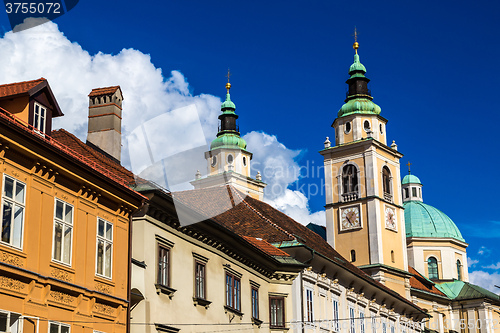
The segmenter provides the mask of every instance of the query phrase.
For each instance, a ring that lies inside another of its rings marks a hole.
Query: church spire
[[[355,113],[362,114],[373,114],[377,115],[380,114],[381,110],[379,106],[372,102],[373,97],[371,96],[371,92],[368,88],[368,83],[370,80],[365,76],[366,72],[366,68],[360,61],[358,52],[359,46],[357,39],[358,34],[355,28],[354,38],[355,36],[355,41],[352,47],[355,51],[353,64],[349,68],[349,73],[350,77],[346,82],[348,85],[348,91],[346,95],[345,103],[339,111],[337,116],[340,117]]]

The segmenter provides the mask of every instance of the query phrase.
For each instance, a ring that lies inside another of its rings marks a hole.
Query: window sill
[[[270,330],[273,331],[287,331],[291,328],[287,327],[282,326],[284,327],[274,326],[270,326]]]
[[[237,310],[226,305],[224,307],[226,313],[229,312],[233,313],[241,317],[243,316],[243,313]]]
[[[110,286],[115,287],[115,283],[113,282],[111,278],[108,278],[104,276],[96,274],[94,277],[94,281],[103,283]]]
[[[197,305],[204,306],[207,310],[209,307],[209,306],[212,302],[202,298],[194,297],[193,296],[193,301],[195,306]]]
[[[176,290],[167,286],[160,284],[155,284],[157,294],[163,293],[166,294],[171,300]]]
[[[254,317],[252,317],[252,324],[258,326],[260,329],[262,322],[263,324],[263,321]]]

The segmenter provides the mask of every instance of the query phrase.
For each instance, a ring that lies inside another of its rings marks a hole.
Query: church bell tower
[[[401,196],[400,165],[399,161],[402,156],[394,142],[391,146],[387,145],[386,119],[381,116],[381,108],[375,104],[368,88],[369,79],[365,76],[366,68],[360,61],[358,53],[359,44],[356,40],[353,46],[355,52],[354,61],[349,69],[348,90],[345,101],[332,125],[335,131],[335,145],[332,146],[328,138],[325,142],[325,149],[320,152],[324,158],[326,193],[326,216],[327,240],[338,252],[372,277],[404,296],[409,297],[409,279],[403,204]]]
[[[216,137],[211,143],[210,150],[205,153],[205,158],[207,161],[208,177],[201,178],[201,174],[197,172],[196,179],[190,183],[197,189],[225,184],[232,185],[243,193],[259,200],[263,200],[263,191],[266,185],[261,179],[260,173],[258,173],[256,179],[250,178],[250,164],[252,157],[252,153],[247,150],[247,143],[240,135],[239,128],[237,124],[238,115],[235,113],[236,105],[231,101],[230,94],[231,85],[229,82],[229,77],[230,73],[228,71],[228,82],[226,85],[226,100],[222,103],[221,108],[222,113],[218,117],[220,121],[219,130]]]

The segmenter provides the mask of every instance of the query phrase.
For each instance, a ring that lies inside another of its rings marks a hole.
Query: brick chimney
[[[100,151],[120,163],[121,157],[121,133],[122,103],[123,99],[121,90],[119,86],[100,88],[93,89],[89,95],[89,107],[88,126],[87,145],[91,146],[97,150]]]

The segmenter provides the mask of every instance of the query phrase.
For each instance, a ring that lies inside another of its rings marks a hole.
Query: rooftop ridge
[[[25,122],[6,110],[0,107],[0,117],[16,127],[34,135],[34,136],[55,148],[66,153],[67,154],[78,160],[87,166],[105,176],[111,180],[126,188],[139,194],[128,186],[129,184],[126,180],[120,177],[115,173],[111,172],[107,169],[102,167],[89,159],[49,136],[43,136],[39,134],[36,131],[33,126]],[[67,133],[71,137],[77,138],[72,134],[63,129],[59,130]]]

